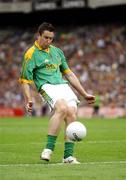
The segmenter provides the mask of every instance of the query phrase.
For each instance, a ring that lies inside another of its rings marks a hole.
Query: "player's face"
[[[40,37],[39,35],[39,44],[43,49],[47,49],[52,42],[54,37],[54,32],[46,31],[46,29]]]

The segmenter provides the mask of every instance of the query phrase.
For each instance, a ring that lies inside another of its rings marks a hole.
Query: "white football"
[[[80,122],[76,121],[71,123],[67,126],[66,130],[66,134],[69,139],[73,141],[80,141],[86,136],[87,132],[85,125]]]

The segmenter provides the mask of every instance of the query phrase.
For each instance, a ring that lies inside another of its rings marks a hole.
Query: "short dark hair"
[[[42,34],[45,30],[52,32],[56,31],[55,30],[54,26],[50,23],[44,22],[38,27],[38,32],[41,36]]]

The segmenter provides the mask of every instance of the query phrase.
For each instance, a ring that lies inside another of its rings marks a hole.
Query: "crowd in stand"
[[[126,28],[124,25],[114,24],[109,24],[107,25],[88,25],[75,27],[57,28],[57,32],[55,39],[55,45],[61,48],[64,52],[67,58],[69,65],[78,77],[85,88],[89,92],[95,94],[99,94],[100,96],[102,106],[121,107],[126,107]],[[22,62],[22,57],[24,52],[29,45],[34,42],[34,29],[24,29],[8,28],[0,31],[0,95],[0,106],[9,107],[24,107],[24,101],[21,88],[18,82],[18,79],[20,75],[21,66]],[[33,101],[40,103],[39,96],[33,91],[35,97]],[[86,106],[85,102],[83,105]]]

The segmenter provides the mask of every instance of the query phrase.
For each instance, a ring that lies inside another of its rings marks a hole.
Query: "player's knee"
[[[68,115],[67,114],[67,106],[62,104],[59,108],[60,115],[61,114],[64,116]]]
[[[73,110],[69,109],[67,111],[67,118],[66,116],[68,124],[71,122],[75,121],[77,117],[77,113],[76,110],[71,109]]]
[[[67,116],[67,118],[69,122],[69,123],[75,121],[76,119],[76,114],[69,114],[69,116]]]
[[[67,108],[68,110],[67,104],[64,100],[60,100],[56,103],[55,107],[57,112],[61,114],[61,116],[65,117],[67,114]]]

